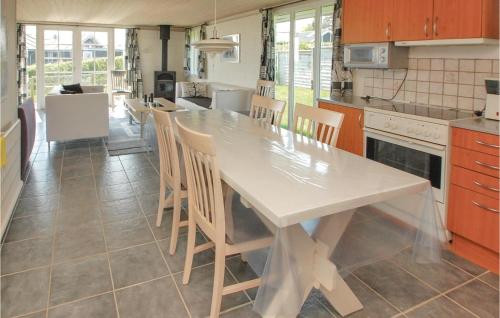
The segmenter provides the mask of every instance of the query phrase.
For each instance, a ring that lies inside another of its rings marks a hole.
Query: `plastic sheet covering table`
[[[413,247],[413,262],[437,262],[440,257],[439,232],[443,230],[438,216],[429,182],[421,178],[297,135],[287,130],[266,126],[262,123],[236,113],[213,110],[175,114],[184,126],[214,136],[221,174],[224,181],[236,191],[247,205],[253,207],[262,221],[275,235],[275,242],[270,249],[246,255],[250,264],[262,278],[253,309],[264,317],[295,317],[312,288],[318,288],[342,316],[364,308],[341,277],[357,267],[388,257],[406,248]]]

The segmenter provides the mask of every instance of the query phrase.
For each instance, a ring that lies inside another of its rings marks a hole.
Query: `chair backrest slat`
[[[127,90],[127,82],[126,78],[127,72],[125,71],[116,70],[111,72],[112,78],[112,90]]]
[[[155,121],[155,126],[160,157],[160,172],[161,176],[167,183],[170,188],[180,187],[181,175],[179,163],[179,156],[175,139],[172,121],[168,112],[160,111],[153,108],[153,114]]]
[[[256,94],[261,96],[274,97],[274,93],[275,83],[274,81],[261,80],[258,80],[257,83]]]
[[[269,97],[257,95],[253,95],[252,97],[250,113],[249,117],[256,119],[260,119],[266,122],[266,123],[278,126],[280,125],[285,106],[285,102],[280,100],[276,100]]]
[[[204,232],[212,241],[221,240],[225,240],[225,222],[221,180],[215,151],[215,145],[212,136],[200,133],[189,129],[183,126],[176,117],[178,129],[183,151],[187,178],[188,188],[189,218],[193,217]]]
[[[321,142],[328,144],[332,146],[336,146],[337,141],[344,117],[344,114],[337,112],[312,107],[297,103],[295,107],[294,122],[294,132],[303,135],[314,138]],[[307,122],[306,127],[304,127],[305,122]]]

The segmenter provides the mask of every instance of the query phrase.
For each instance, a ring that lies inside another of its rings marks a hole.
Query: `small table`
[[[140,126],[140,138],[143,139],[144,135],[144,127],[146,123],[148,115],[153,107],[144,104],[144,102],[140,99],[125,99],[124,103],[130,116],[130,120],[134,119],[135,121],[139,122]],[[169,112],[178,110],[179,108],[176,104],[164,98],[154,98],[155,103],[159,104],[159,106],[154,108],[156,109]]]

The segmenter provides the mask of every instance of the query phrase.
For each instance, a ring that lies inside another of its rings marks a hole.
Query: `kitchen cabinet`
[[[392,41],[408,41],[454,39],[489,38],[497,39],[499,34],[498,28],[499,20],[499,0],[384,0],[380,1],[366,0],[344,0],[343,39],[344,43],[362,43]]]
[[[363,109],[354,108],[326,102],[319,101],[319,108],[330,110],[342,113],[344,114],[344,118],[341,129],[339,133],[337,144],[337,148],[345,150],[358,155],[363,156],[364,145],[363,134],[364,113]]]
[[[499,136],[458,128],[452,128],[452,134],[451,173],[448,202],[447,228],[453,235],[451,247],[454,252],[480,265],[498,273],[499,257],[499,169],[498,165],[499,159]]]

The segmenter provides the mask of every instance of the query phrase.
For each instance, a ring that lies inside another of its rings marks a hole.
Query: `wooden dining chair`
[[[188,225],[188,221],[181,221],[181,207],[182,199],[187,198],[187,190],[183,189],[182,180],[182,171],[179,162],[180,161],[171,118],[168,112],[152,109],[155,122],[160,160],[160,192],[159,205],[157,214],[156,227],[161,226],[163,213],[165,208],[173,207],[173,212],[171,233],[169,253],[172,255],[175,254],[178,238],[179,228]],[[165,198],[167,187],[171,190],[170,194]]]
[[[111,84],[112,99],[114,104],[114,96],[119,96],[121,95],[126,97],[124,98],[130,98],[132,92],[131,91],[128,86],[127,79],[127,71],[117,70],[115,70],[111,72]]]
[[[176,117],[177,125],[181,141],[187,178],[189,215],[188,238],[183,280],[183,284],[189,283],[194,254],[215,247],[215,266],[213,290],[210,317],[214,318],[219,316],[222,296],[259,286],[260,282],[259,278],[231,285],[224,286],[225,256],[252,251],[270,246],[273,240],[269,232],[256,238],[251,233],[250,222],[245,222],[238,236],[252,239],[229,241],[226,236],[225,212],[222,186],[214,141],[212,136],[193,131],[183,126]],[[196,246],[195,241],[197,226],[208,238],[209,242]],[[246,218],[253,213],[245,213]]]
[[[284,101],[273,99],[269,97],[257,95],[253,95],[251,103],[250,116],[251,118],[260,119],[266,122],[266,123],[278,126],[280,125],[286,103]]]
[[[313,136],[317,140],[335,147],[342,124],[344,118],[344,114],[328,110],[312,107],[297,103],[294,112],[294,123],[293,127],[295,133],[310,137]]]
[[[264,80],[259,79],[258,81],[257,79],[256,91],[256,95],[265,96],[273,98],[274,97],[275,87],[275,83],[274,81],[270,81]]]

